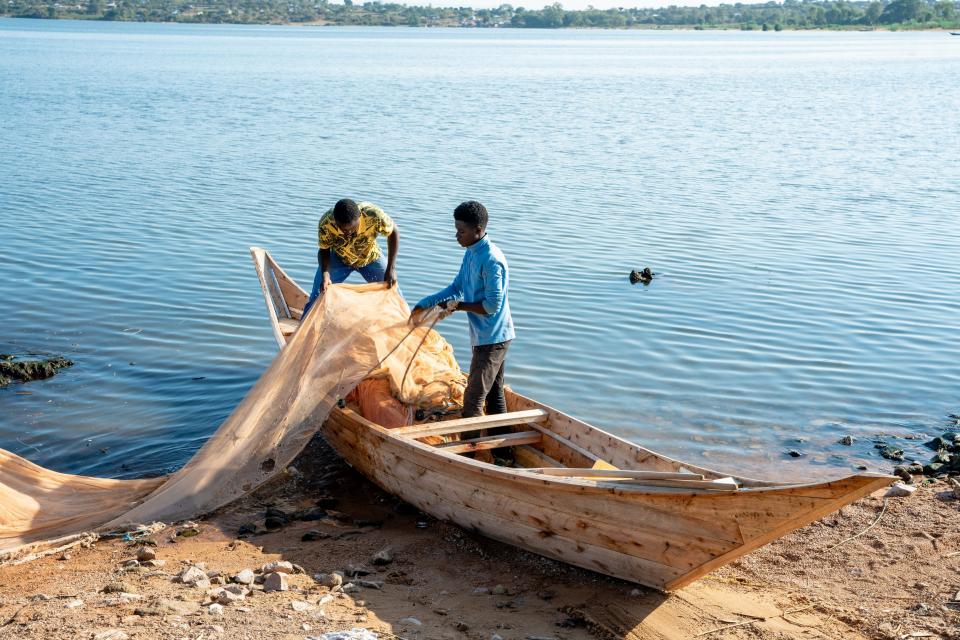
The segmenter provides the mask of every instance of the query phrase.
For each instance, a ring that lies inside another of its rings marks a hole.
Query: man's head
[[[356,231],[359,225],[360,215],[360,210],[356,202],[350,199],[341,199],[335,205],[333,209],[334,220],[341,231],[348,234]]]
[[[457,206],[454,212],[454,217],[456,229],[456,238],[459,244],[464,247],[469,247],[483,238],[488,220],[488,214],[486,208],[480,203],[476,201],[466,201]]]

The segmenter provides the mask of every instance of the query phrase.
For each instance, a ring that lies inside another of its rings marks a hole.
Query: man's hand
[[[455,300],[449,300],[443,303],[443,307],[448,314],[452,313],[458,309],[460,305],[460,301],[453,299]]]
[[[388,267],[389,268],[386,270],[384,279],[387,284],[389,289],[397,285],[397,279],[395,267]]]
[[[413,326],[417,326],[421,323],[423,316],[426,312],[426,309],[416,306],[412,311],[408,320],[408,323]]]
[[[323,289],[326,290],[332,283],[331,278],[329,272],[324,272],[323,275]]]

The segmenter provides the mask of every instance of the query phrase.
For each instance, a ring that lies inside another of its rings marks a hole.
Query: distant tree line
[[[955,0],[872,0],[855,2],[823,0],[786,0],[782,3],[705,5],[694,7],[673,6],[655,9],[631,8],[568,10],[558,3],[536,10],[504,4],[495,9],[441,8],[374,2],[335,4],[321,0],[0,0],[0,15],[35,18],[82,18],[102,20],[213,23],[298,23],[382,26],[443,26],[521,28],[661,28],[682,27],[698,29],[719,28],[776,30],[789,29],[960,28],[960,3]]]

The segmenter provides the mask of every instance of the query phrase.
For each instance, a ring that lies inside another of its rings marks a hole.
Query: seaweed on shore
[[[55,375],[59,370],[74,365],[73,361],[63,357],[56,357],[30,360],[20,359],[10,354],[0,354],[0,388],[14,381],[25,382],[49,378]]]

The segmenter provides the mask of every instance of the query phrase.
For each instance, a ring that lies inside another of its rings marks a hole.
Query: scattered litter
[[[309,636],[305,640],[378,640],[377,634],[363,628],[354,628],[348,631],[328,632],[324,633],[319,636]]]
[[[895,482],[890,488],[886,494],[886,497],[907,497],[911,495],[916,491],[916,487],[904,484],[901,482]]]

